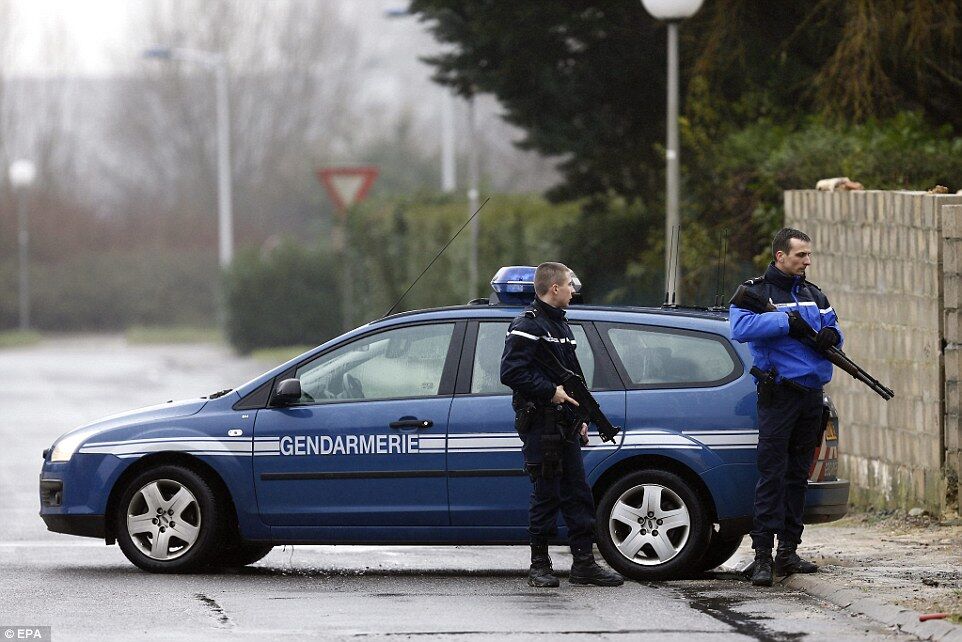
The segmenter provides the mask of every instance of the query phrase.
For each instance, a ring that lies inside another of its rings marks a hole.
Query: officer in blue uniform
[[[757,454],[759,477],[755,492],[752,540],[756,560],[751,583],[760,586],[772,586],[775,574],[810,573],[817,571],[816,565],[799,557],[796,550],[802,535],[804,503],[808,474],[823,423],[823,386],[831,380],[833,366],[820,352],[831,346],[841,346],[843,338],[835,312],[819,288],[806,280],[806,270],[811,264],[811,239],[799,230],[784,228],[774,236],[772,248],[774,258],[764,275],[744,283],[762,300],[773,303],[777,311],[757,313],[734,306],[730,308],[731,338],[749,344],[754,363],[752,371],[758,385],[759,440]],[[797,340],[806,334],[800,318],[818,333],[814,348]],[[776,535],[778,539],[777,553],[773,561],[772,552]]]
[[[529,524],[531,555],[528,584],[535,587],[558,587],[560,582],[553,572],[547,544],[557,535],[557,518],[560,510],[568,530],[573,562],[569,578],[570,583],[604,586],[620,586],[624,580],[619,574],[597,565],[593,553],[595,505],[585,474],[580,446],[587,441],[587,425],[579,423],[569,408],[579,404],[566,394],[556,375],[552,374],[550,357],[541,351],[550,351],[565,368],[583,376],[576,354],[576,342],[566,320],[565,311],[576,291],[572,272],[564,264],[549,262],[538,266],[535,273],[535,301],[510,323],[501,363],[500,379],[513,390],[512,404],[516,412],[516,427],[522,440],[525,467],[533,486],[530,503]]]

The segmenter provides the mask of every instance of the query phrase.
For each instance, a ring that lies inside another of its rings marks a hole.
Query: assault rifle
[[[821,352],[825,358],[857,380],[863,383],[880,396],[887,401],[894,396],[894,392],[876,379],[850,359],[842,350],[835,346],[831,346]],[[777,311],[776,307],[771,300],[765,301],[743,284],[738,287],[729,304],[757,313]],[[815,342],[817,332],[799,317],[806,329],[805,336],[796,340],[811,348],[817,350]]]
[[[603,442],[613,442],[621,429],[610,422],[591,393],[582,377],[563,366],[558,359],[552,352],[542,345],[541,353],[547,356],[547,362],[541,358],[536,359],[557,378],[568,396],[574,399],[579,405],[573,409],[578,418],[578,426],[582,423],[592,423],[597,427],[599,435]]]

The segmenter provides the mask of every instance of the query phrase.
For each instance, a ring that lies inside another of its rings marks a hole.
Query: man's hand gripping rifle
[[[578,425],[585,423],[592,423],[597,427],[599,435],[603,442],[614,442],[620,428],[611,424],[590,392],[581,376],[564,367],[553,353],[546,349],[541,349],[542,354],[548,357],[544,359],[538,359],[559,381],[568,396],[574,399],[579,405],[572,410],[578,417]]]
[[[797,316],[793,323],[802,328],[804,336],[795,338],[805,345],[822,353],[826,359],[869,387],[886,401],[894,397],[894,392],[873,377],[849,358],[842,350],[835,346],[830,346],[820,351],[816,345],[817,332],[808,325],[801,317]],[[731,300],[730,304],[759,314],[778,310],[771,300],[764,301],[744,285],[740,285]]]

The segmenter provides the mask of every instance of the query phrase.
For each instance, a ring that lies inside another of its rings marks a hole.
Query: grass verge
[[[33,345],[41,341],[42,336],[39,332],[31,330],[11,330],[0,332],[0,349],[21,347]]]
[[[160,326],[132,326],[126,330],[125,334],[127,342],[133,344],[219,343],[223,343],[223,336],[217,328],[210,328],[183,326],[164,327]]]
[[[279,365],[308,350],[316,346],[300,345],[293,346],[284,346],[268,348],[263,348],[252,351],[251,356],[256,360],[269,366]]]

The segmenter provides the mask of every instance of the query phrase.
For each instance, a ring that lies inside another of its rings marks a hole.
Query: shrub
[[[55,264],[32,264],[30,268],[31,303],[31,326],[41,330],[62,331],[121,330],[131,326],[185,325],[203,327],[216,327],[216,290],[218,278],[216,259],[205,254],[162,251],[114,252],[83,254]],[[0,327],[11,328],[18,324],[17,261],[8,261],[0,265]]]
[[[249,251],[238,253],[225,277],[226,329],[229,342],[244,354],[256,348],[306,344],[316,345],[337,334],[341,324],[340,303],[337,290],[338,274],[329,252],[318,249],[310,249],[288,239],[266,254]]]

